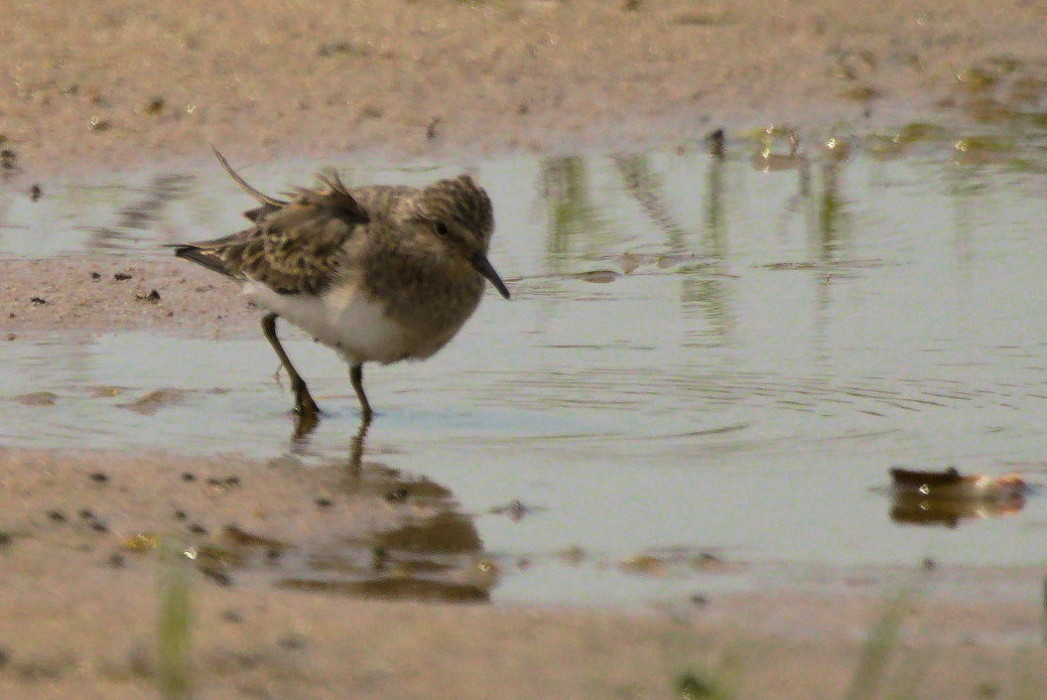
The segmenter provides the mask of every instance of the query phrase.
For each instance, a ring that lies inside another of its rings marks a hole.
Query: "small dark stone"
[[[408,490],[405,486],[401,486],[385,494],[385,499],[390,502],[397,502],[405,500],[409,494]]]
[[[46,299],[36,296],[30,298],[30,303],[37,305],[43,305],[48,303]]]
[[[47,510],[47,516],[51,521],[58,522],[66,522],[67,520],[66,516],[60,511],[56,510]]]
[[[34,202],[39,200],[43,193],[42,189],[39,184],[34,184],[30,187],[29,194],[30,200]]]
[[[111,568],[118,569],[124,568],[126,564],[126,558],[122,553],[114,552],[108,557],[108,564]]]
[[[145,295],[136,295],[136,300],[140,301],[144,301],[152,303],[158,303],[161,299],[161,297],[157,290],[153,289],[149,294]]]
[[[94,280],[98,280],[101,278],[101,274],[98,272],[91,272],[91,278]]]
[[[17,168],[17,153],[10,149],[0,150],[0,168],[7,170],[11,170]]]
[[[276,548],[270,548],[266,550],[265,555],[266,559],[271,562],[276,560],[280,558],[281,554],[280,550]]]
[[[174,517],[176,520],[183,521],[187,519],[187,513],[183,510],[176,510],[174,513]]]
[[[937,566],[936,562],[933,558],[927,557],[922,562],[922,567],[927,571],[932,571],[936,570]]]
[[[203,526],[197,523],[193,523],[188,528],[191,533],[203,535],[207,534],[207,529]]]
[[[109,529],[107,525],[103,522],[97,520],[92,522],[90,526],[92,530],[101,533],[108,533]]]
[[[695,593],[690,596],[690,602],[697,607],[702,607],[708,604],[708,598],[703,594],[699,593]]]
[[[89,475],[89,478],[93,481],[99,483],[109,483],[109,476],[103,472],[94,472]]]
[[[160,96],[152,96],[146,104],[141,109],[142,113],[149,115],[156,115],[161,113],[166,105],[166,102],[164,98]]]
[[[333,503],[330,498],[322,497],[318,497],[314,501],[318,508],[329,508]]]
[[[223,485],[223,481],[216,477],[211,477],[206,480],[208,485],[217,487]]]
[[[115,273],[112,278],[117,281],[124,281],[132,279],[133,275],[129,273]]]
[[[82,508],[78,513],[79,517],[84,520],[94,520],[96,517],[92,510],[88,508]]]
[[[192,482],[196,480],[195,474],[188,472],[183,472],[181,476],[182,480],[186,482]]]
[[[9,533],[4,531],[0,531],[0,547],[11,545],[13,541]]]
[[[226,477],[225,482],[226,485],[234,486],[238,486],[240,483],[240,479],[237,475],[234,475]]]
[[[229,586],[232,584],[232,580],[230,576],[224,572],[208,568],[201,568],[200,570],[203,575],[215,583],[222,586]]]

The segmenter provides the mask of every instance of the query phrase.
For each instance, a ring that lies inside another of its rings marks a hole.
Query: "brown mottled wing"
[[[251,279],[265,284],[279,293],[290,294],[307,293],[316,294],[326,287],[343,254],[343,245],[352,234],[356,226],[368,223],[370,217],[335,174],[318,175],[322,187],[314,189],[296,188],[290,201],[268,200],[262,206],[247,213],[255,226],[230,236],[177,247],[174,254],[226,275],[240,279]]]

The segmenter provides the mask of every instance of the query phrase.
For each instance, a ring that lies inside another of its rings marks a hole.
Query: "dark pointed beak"
[[[510,299],[510,293],[508,289],[485,255],[481,253],[473,257],[470,261],[474,268],[490,282],[505,299]]]

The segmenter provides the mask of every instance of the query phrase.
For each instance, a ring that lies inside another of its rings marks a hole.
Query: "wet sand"
[[[21,188],[46,177],[89,178],[94,169],[169,159],[206,157],[209,143],[256,162],[290,153],[320,158],[374,150],[396,156],[515,150],[646,147],[700,138],[712,128],[791,123],[812,134],[838,127],[859,131],[918,119],[945,123],[969,118],[972,95],[1017,68],[1033,73],[1047,63],[1047,52],[1031,27],[1043,26],[1047,9],[1034,3],[869,3],[505,2],[381,2],[272,6],[263,11],[189,3],[158,9],[106,0],[81,7],[8,4],[0,31],[0,122],[8,183]],[[859,664],[862,646],[898,589],[898,572],[812,571],[795,585],[769,583],[767,591],[612,610],[377,602],[191,578],[195,698],[665,697],[691,673],[717,680],[747,698],[840,698]],[[338,473],[253,463],[235,455],[203,460],[175,455],[81,454],[0,450],[1,532],[0,696],[148,697],[156,674],[159,556],[123,550],[130,536],[145,533],[180,535],[193,523],[213,534],[231,522],[290,542],[324,530],[390,527],[406,515],[380,498],[342,495]],[[898,687],[914,684],[914,697],[1038,697],[1047,683],[1041,634],[1041,571],[943,570],[917,573],[921,595],[903,606],[902,637],[886,676]],[[257,334],[256,315],[237,299],[235,287],[191,265],[101,258],[2,262],[2,340],[47,330],[154,329],[210,337]],[[241,480],[227,490],[181,479],[184,472]],[[317,509],[316,498],[333,494],[333,509]]]
[[[316,156],[365,150],[395,155],[509,149],[568,150],[586,146],[625,148],[699,137],[711,128],[790,123],[815,128],[841,123],[855,128],[915,119],[951,120],[960,92],[1023,66],[1039,71],[1045,58],[1041,40],[1029,28],[1043,25],[1047,12],[1039,3],[1009,0],[991,5],[968,0],[944,7],[935,2],[715,2],[698,5],[683,0],[435,2],[373,0],[345,5],[269,3],[263,10],[187,3],[155,10],[108,0],[88,6],[11,6],[0,30],[0,112],[0,131],[26,173],[76,170],[78,177],[101,165],[206,154],[211,142],[243,161],[289,153]]]
[[[858,666],[863,645],[878,624],[896,619],[901,629],[884,677],[895,685],[915,680],[919,698],[980,697],[970,693],[997,689],[1002,697],[1047,684],[1040,634],[1042,611],[1032,604],[1041,585],[1041,571],[992,569],[842,570],[803,568],[768,574],[766,591],[664,601],[617,610],[532,606],[369,601],[330,593],[309,593],[241,583],[238,576],[204,575],[183,558],[188,575],[193,645],[191,678],[198,697],[403,698],[442,697],[668,697],[689,674],[739,692],[737,698],[842,698]],[[0,691],[7,697],[65,697],[134,698],[148,696],[158,669],[156,636],[160,583],[175,576],[152,545],[162,537],[176,543],[216,541],[226,525],[293,544],[325,532],[368,531],[426,515],[424,507],[350,495],[341,469],[301,469],[290,463],[258,464],[232,456],[205,459],[101,452],[87,455],[11,450],[0,452],[5,499],[0,600]],[[908,598],[892,607],[892,600],[908,590]]]

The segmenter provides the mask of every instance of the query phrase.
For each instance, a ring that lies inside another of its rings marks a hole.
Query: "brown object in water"
[[[998,517],[1019,512],[1024,507],[1027,484],[1019,475],[1013,473],[1000,477],[979,475],[963,476],[953,467],[939,472],[894,468],[890,469],[894,500],[890,517],[896,522],[920,525],[943,525],[955,528],[962,520]]]
[[[949,499],[1010,499],[1023,496],[1029,487],[1018,474],[1012,473],[997,478],[983,475],[962,475],[953,466],[941,472],[913,470],[898,468],[891,468],[892,485],[896,495],[902,493],[918,495],[928,498],[948,500]]]

